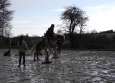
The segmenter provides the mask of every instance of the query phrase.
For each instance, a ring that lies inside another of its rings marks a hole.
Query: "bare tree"
[[[89,20],[88,17],[84,17],[82,18],[81,19],[79,25],[80,30],[80,34],[82,34],[85,28],[86,25],[87,27],[86,22]]]
[[[92,32],[91,33],[95,34],[96,33],[98,32],[94,29],[90,31]]]
[[[88,17],[86,15],[85,11],[84,11],[81,9],[75,6],[67,6],[69,7],[65,7],[65,11],[63,12],[62,12],[61,16],[61,20],[63,20],[63,23],[65,27],[64,28],[65,31],[69,33],[70,45],[72,45],[73,41],[73,36],[74,32],[77,33],[77,29],[75,28],[81,28],[79,29],[81,34],[84,29],[84,26],[86,26],[86,22],[88,21]]]
[[[9,9],[9,8],[11,5],[10,0],[0,0],[0,30],[3,36],[7,35],[6,34],[6,32],[9,32],[11,29],[12,28],[11,25],[10,21],[12,20],[12,16],[14,11]],[[6,30],[8,31],[4,31],[5,30]]]

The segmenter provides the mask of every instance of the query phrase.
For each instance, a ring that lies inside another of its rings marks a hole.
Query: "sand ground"
[[[25,68],[22,64],[20,68],[18,68],[18,50],[13,49],[11,55],[12,56],[3,56],[3,54],[6,49],[0,49],[0,83],[115,83],[115,51],[80,51],[66,50],[62,50],[61,54],[58,59],[52,59],[52,54],[50,57],[50,61],[52,61],[52,63],[50,64],[42,64],[42,62],[44,62],[45,55],[43,55],[38,57],[42,60],[34,61],[33,60],[33,56],[28,55],[30,52],[30,50],[26,52],[27,56],[26,57],[26,66]]]

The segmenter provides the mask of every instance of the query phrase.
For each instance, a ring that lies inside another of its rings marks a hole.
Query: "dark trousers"
[[[21,64],[21,59],[23,56],[23,64],[25,67],[25,52],[19,52],[19,67]]]
[[[48,39],[48,43],[50,43],[50,39],[54,38],[53,37],[53,35],[46,35],[47,39]]]
[[[48,43],[50,43],[50,38],[51,37],[47,36]]]

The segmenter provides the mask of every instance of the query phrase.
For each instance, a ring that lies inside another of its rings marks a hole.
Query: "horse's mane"
[[[56,41],[61,40],[61,42],[65,42],[65,36],[61,34],[54,34],[54,40],[58,40]]]
[[[58,33],[54,34],[54,35],[56,38],[65,37],[64,35],[60,34],[56,34]]]

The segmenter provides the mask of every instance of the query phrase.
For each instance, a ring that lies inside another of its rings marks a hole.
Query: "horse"
[[[36,60],[35,57],[36,55],[37,59],[38,60],[39,60],[38,56],[41,52],[44,47],[45,47],[45,43],[46,43],[46,47],[50,48],[54,48],[54,50],[57,46],[57,41],[59,40],[63,43],[65,43],[65,36],[60,34],[54,34],[54,37],[52,38],[50,38],[50,45],[48,42],[46,38],[37,42],[36,45],[35,43],[31,49],[31,55],[34,55],[34,62]],[[52,52],[51,49],[49,50]],[[56,56],[52,53],[54,55],[54,57]]]

